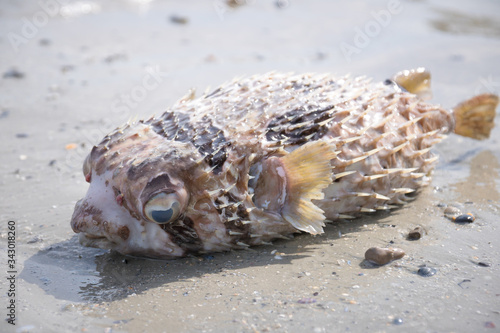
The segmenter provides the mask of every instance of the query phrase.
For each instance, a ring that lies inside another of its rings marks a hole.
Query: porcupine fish
[[[232,81],[199,98],[186,96],[160,116],[126,125],[108,135],[92,149],[84,163],[83,173],[90,186],[85,198],[77,202],[70,224],[83,245],[115,250],[123,254],[160,258],[173,258],[194,254],[247,248],[254,245],[267,244],[274,239],[287,238],[297,232],[320,234],[328,221],[353,218],[358,214],[390,209],[408,200],[408,194],[429,183],[430,174],[438,158],[430,152],[431,147],[451,132],[479,139],[487,138],[493,125],[498,96],[487,94],[474,97],[450,111],[423,101],[429,92],[429,73],[422,69],[400,72],[386,82],[372,83],[370,79],[311,74],[300,75],[271,73]]]

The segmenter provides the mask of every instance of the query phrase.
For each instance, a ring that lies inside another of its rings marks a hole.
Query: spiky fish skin
[[[83,245],[112,249],[124,254],[160,258],[174,258],[186,255],[246,248],[253,245],[266,244],[276,238],[288,238],[301,230],[316,233],[322,232],[323,221],[352,217],[358,213],[371,212],[404,203],[408,194],[427,184],[437,158],[428,150],[454,128],[453,114],[441,107],[425,103],[392,82],[374,83],[364,77],[336,77],[329,75],[307,74],[301,75],[269,73],[231,82],[199,98],[187,97],[179,101],[159,117],[126,125],[105,137],[91,152],[84,165],[84,173],[90,180],[90,187],[86,197],[77,203],[71,222],[73,230],[80,234],[80,241]],[[297,175],[288,175],[291,169],[282,158],[298,152],[301,146],[305,152],[316,143],[326,145],[333,150],[327,161],[331,174],[306,200],[304,211],[309,212],[318,220],[315,226],[302,228],[303,222],[294,223],[294,214],[285,215],[295,195],[290,177],[300,178],[300,167]],[[144,208],[151,195],[168,188],[168,192],[183,193],[182,211],[176,220],[165,224],[158,224],[145,217]]]

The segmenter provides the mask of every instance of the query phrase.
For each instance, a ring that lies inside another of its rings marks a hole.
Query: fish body
[[[330,75],[308,74],[301,75],[270,73],[232,81],[196,99],[191,95],[180,100],[160,116],[123,126],[107,136],[94,147],[84,163],[84,175],[90,186],[86,197],[76,204],[71,225],[84,245],[115,250],[124,254],[160,258],[173,258],[194,254],[247,248],[254,245],[267,244],[276,238],[287,238],[297,232],[322,233],[326,221],[352,218],[358,214],[390,209],[408,200],[408,195],[428,183],[437,159],[430,151],[431,147],[453,131],[479,138],[486,137],[492,124],[498,98],[492,94],[479,96],[450,111],[423,101],[422,97],[428,94],[428,71],[418,70],[401,73],[386,82],[374,83],[364,77],[335,77]]]

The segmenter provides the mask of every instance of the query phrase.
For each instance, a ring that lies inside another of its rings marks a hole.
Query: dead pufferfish
[[[470,99],[450,111],[423,101],[429,94],[429,73],[423,69],[400,72],[386,82],[374,83],[364,77],[355,78],[313,74],[300,75],[271,73],[232,81],[199,98],[190,95],[180,100],[162,115],[123,126],[105,137],[91,152],[84,162],[83,173],[90,186],[85,198],[77,202],[70,224],[83,245],[115,250],[123,254],[159,258],[173,258],[194,254],[247,248],[254,245],[267,244],[275,238],[288,238],[298,232],[321,234],[326,222],[353,218],[358,214],[390,209],[406,202],[409,194],[430,182],[429,178],[437,159],[429,149],[451,132],[478,139],[487,138],[492,127],[498,100],[496,95],[484,94]]]

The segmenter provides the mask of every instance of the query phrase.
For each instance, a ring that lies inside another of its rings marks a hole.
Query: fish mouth
[[[79,236],[79,240],[80,244],[84,246],[105,249],[112,249],[116,247],[116,244],[108,239],[108,238],[104,236],[100,236],[84,233],[80,233]]]
[[[83,236],[84,236],[88,239],[98,239],[107,238],[104,236],[100,236],[84,233]]]

